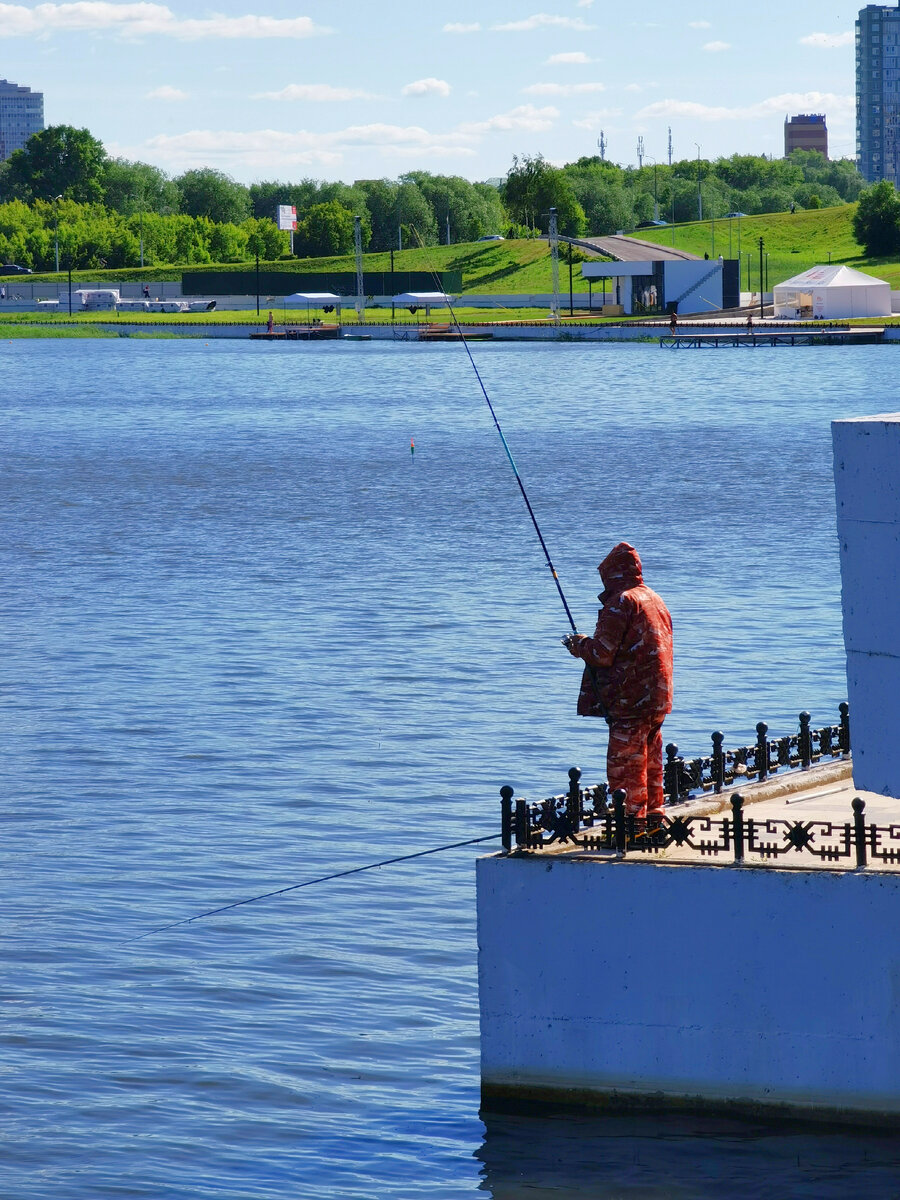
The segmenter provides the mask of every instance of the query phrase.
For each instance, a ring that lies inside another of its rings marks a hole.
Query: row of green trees
[[[111,158],[88,130],[59,125],[40,131],[0,167],[0,257],[39,268],[52,269],[58,241],[62,260],[83,267],[138,265],[142,251],[144,264],[246,261],[257,252],[269,259],[288,253],[288,237],[277,230],[273,219],[277,204],[295,205],[299,217],[293,252],[303,257],[347,254],[353,247],[355,214],[361,215],[364,248],[377,251],[446,241],[467,242],[488,234],[524,236],[547,230],[549,208],[556,207],[561,232],[570,236],[628,231],[655,219],[682,221],[718,216],[737,211],[749,214],[835,205],[856,200],[866,184],[850,160],[828,161],[818,152],[797,151],[785,160],[739,154],[714,161],[689,160],[627,169],[593,155],[558,168],[539,155],[515,157],[505,180],[475,184],[462,178],[414,171],[395,179],[358,180],[353,183],[265,181],[245,186],[213,168],[190,170],[173,178],[150,164]]]
[[[699,219],[701,206],[703,218],[721,217],[732,211],[750,215],[804,208],[828,207],[857,200],[866,183],[851,160],[828,161],[819,151],[796,151],[787,159],[770,159],[763,156],[737,155],[713,161],[685,160],[671,164],[649,164],[640,169],[620,167],[597,156],[584,157],[562,167],[551,166],[541,155],[515,158],[500,192],[512,220],[525,226],[545,229],[550,206],[556,207],[561,231],[570,236],[609,234],[618,230],[630,231],[655,219],[681,222]]]
[[[180,214],[137,213],[128,216],[99,204],[83,204],[65,199],[53,202],[38,200],[30,204],[15,200],[0,205],[0,261],[17,263],[41,271],[53,271],[58,260],[61,269],[118,268],[140,266],[142,243],[144,264],[195,264],[249,261],[258,252],[262,259],[275,260],[287,250],[287,235],[279,231],[274,222],[248,218],[239,225]]]

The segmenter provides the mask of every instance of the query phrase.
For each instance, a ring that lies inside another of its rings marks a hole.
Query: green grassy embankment
[[[888,258],[869,258],[853,236],[852,221],[856,205],[844,205],[830,208],[689,223],[637,231],[631,235],[666,247],[673,246],[700,255],[708,252],[711,257],[742,258],[742,289],[757,290],[759,285],[759,237],[764,238],[764,254],[768,254],[768,289],[816,265],[842,263],[889,282],[893,288],[900,289],[900,261]]]
[[[393,264],[395,272],[461,270],[464,290],[475,294],[491,294],[545,292],[552,288],[549,248],[544,240],[508,240],[500,242],[475,243],[419,248],[393,252]],[[179,281],[185,275],[213,270],[228,273],[244,272],[254,269],[255,262],[234,264],[206,264],[181,268],[176,265],[72,272],[73,284],[126,282]],[[327,258],[280,260],[259,263],[261,270],[291,274],[326,271],[355,272],[354,255]],[[64,289],[67,283],[67,273],[9,277],[6,281],[9,292],[15,292],[16,284],[53,283]],[[389,271],[391,266],[390,252],[364,254],[364,270],[369,271]]]

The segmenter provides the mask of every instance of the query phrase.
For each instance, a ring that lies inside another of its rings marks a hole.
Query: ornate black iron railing
[[[688,760],[679,757],[677,745],[668,744],[664,787],[669,805],[685,801],[697,792],[718,794],[738,781],[762,781],[780,772],[808,768],[821,761],[850,755],[849,705],[841,703],[839,724],[812,729],[809,712],[800,713],[798,734],[774,739],[768,738],[768,726],[762,721],[757,726],[757,742],[731,751],[723,749],[724,735],[719,732],[712,734],[713,754]],[[503,842],[505,849],[536,849],[556,841],[583,844],[582,832],[603,825],[603,849],[624,848],[632,840],[624,822],[616,822],[608,784],[581,787],[581,772],[575,767],[569,771],[570,786],[566,793],[533,803],[523,799],[513,802],[513,788],[501,788]],[[673,838],[683,837],[681,827],[666,819],[665,828],[673,827]],[[689,817],[690,822],[709,820],[713,818]],[[675,844],[690,844],[684,840]]]
[[[612,795],[610,804],[594,826],[577,835],[570,830],[564,817],[537,831],[529,830],[527,816],[520,807],[527,803],[519,800],[510,827],[516,838],[516,850],[536,850],[559,841],[590,851],[613,851],[622,859],[630,853],[657,854],[672,847],[693,851],[704,858],[729,857],[734,866],[746,865],[749,856],[767,863],[780,861],[791,855],[806,855],[823,864],[847,863],[861,870],[871,863],[883,866],[900,866],[900,822],[887,825],[866,824],[864,800],[857,797],[852,802],[852,817],[845,822],[771,818],[758,820],[745,814],[743,797],[736,793],[731,799],[731,816],[664,816],[649,824],[625,813],[625,791],[618,790]],[[504,789],[504,812],[511,803],[511,789]],[[513,844],[507,845],[504,821],[504,844],[509,851]]]
[[[712,734],[712,755],[690,759],[679,758],[677,745],[670,743],[666,748],[664,787],[668,803],[678,803],[697,791],[719,794],[738,780],[744,779],[762,781],[783,770],[806,769],[822,760],[843,757],[850,754],[849,705],[845,702],[839,706],[840,717],[838,724],[812,729],[810,714],[805,711],[799,714],[799,730],[795,735],[770,739],[767,723],[759,722],[756,727],[757,739],[755,743],[732,750],[724,750],[724,734],[718,731]]]

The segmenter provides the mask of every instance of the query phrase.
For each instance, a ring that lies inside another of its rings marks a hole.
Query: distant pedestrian
[[[148,300],[150,299],[150,292],[149,285],[144,284],[143,289],[143,297]]]
[[[674,310],[671,312],[669,325],[670,327],[670,334],[674,337],[677,331],[677,315]]]
[[[267,332],[272,335],[274,328],[274,323],[273,312],[269,311],[268,315],[267,326]]]
[[[6,290],[5,286],[0,286],[0,300],[6,300]]]

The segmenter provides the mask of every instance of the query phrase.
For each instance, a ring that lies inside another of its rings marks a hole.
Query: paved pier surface
[[[731,786],[718,796],[704,795],[666,810],[669,828],[681,818],[691,823],[690,840],[648,850],[629,845],[625,858],[628,863],[643,863],[734,867],[733,829],[726,839],[722,823],[732,817],[732,797],[738,794],[743,798],[744,866],[802,870],[856,870],[853,800],[861,799],[865,805],[863,816],[866,826],[876,828],[878,836],[870,841],[866,871],[900,873],[900,800],[859,790],[853,786],[850,761],[835,761],[806,770],[779,774],[762,783]],[[597,848],[596,839],[602,836],[603,825],[583,828],[578,836],[586,844],[551,843],[533,852],[534,856],[605,861],[620,859],[614,849]]]

